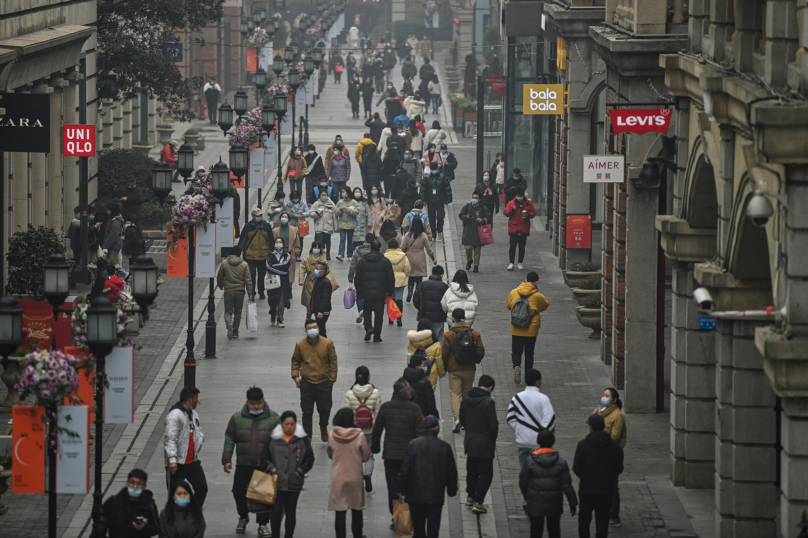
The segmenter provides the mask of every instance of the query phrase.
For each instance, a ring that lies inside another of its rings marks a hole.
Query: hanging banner
[[[264,148],[254,148],[249,150],[250,152],[249,156],[250,172],[249,187],[252,189],[264,189]]]
[[[306,94],[306,105],[314,105],[314,74],[316,71],[312,73],[312,75],[307,81],[305,86]]]
[[[639,134],[646,134],[652,132],[656,132],[667,134],[669,129],[672,112],[670,108],[662,108],[660,109],[610,109],[609,112],[614,133],[619,134],[625,132],[629,132]]]
[[[523,114],[558,115],[563,113],[564,105],[564,86],[560,84],[525,84],[523,87]]]
[[[316,69],[312,74],[314,96],[318,96],[319,94],[319,69]]]
[[[293,118],[291,101],[287,98],[287,113],[283,117],[281,132],[284,134],[291,134],[293,126],[292,119]]]
[[[63,406],[59,408],[58,419],[59,430],[58,434],[57,473],[56,493],[86,494],[89,490],[89,435],[88,406],[82,405],[78,406]]]
[[[134,368],[134,349],[131,345],[126,347],[115,347],[106,359],[106,367],[105,371],[109,385],[105,391],[104,424],[123,424],[134,423],[134,392],[133,388]]]
[[[591,215],[576,215],[568,214],[566,220],[566,249],[591,249]]]
[[[12,470],[12,493],[17,494],[41,494],[45,492],[45,435],[44,406],[23,406],[17,405],[12,408],[12,419],[13,423],[12,434],[13,459]]]
[[[229,197],[224,199],[222,206],[216,208],[216,229],[216,246],[217,250],[223,248],[230,248],[234,246],[234,202],[233,198]]]
[[[305,116],[306,92],[306,88],[303,84],[297,91],[295,96],[296,104],[296,114],[301,118]]]
[[[168,248],[166,254],[166,275],[169,277],[175,277],[184,278],[188,276],[188,249],[187,238],[183,237],[178,240],[176,244],[176,248]],[[171,241],[173,234],[167,234],[167,241]]]
[[[624,179],[624,155],[585,155],[583,158],[583,177],[584,183],[622,183]]]
[[[271,41],[266,44],[260,49],[259,58],[259,67],[263,69],[268,72],[272,68],[273,52],[273,44]]]
[[[216,234],[217,226],[211,225],[205,226],[196,226],[195,239],[195,277],[200,278],[215,278],[215,270]]]
[[[53,318],[53,307],[45,301],[18,301],[19,305],[23,310],[22,326],[23,346],[29,349],[50,349],[55,336],[57,348],[61,349],[72,344],[72,327],[71,323],[72,315],[71,311],[75,309],[77,302],[77,297],[69,296],[59,309],[67,310],[58,312],[58,323]]]
[[[274,132],[272,132],[264,138],[265,143],[264,152],[264,163],[265,171],[270,170],[268,171],[277,170],[276,153],[276,136]]]
[[[257,59],[258,53],[257,49],[248,46],[247,51],[247,72],[255,72],[257,69],[257,64],[258,60]]]
[[[94,414],[92,410],[94,405],[94,369],[85,365],[81,365],[76,368],[79,375],[79,386],[74,394],[75,398],[74,402],[65,397],[64,405],[83,405],[88,407],[88,419],[89,423],[93,423],[94,419]],[[65,353],[73,356],[78,360],[87,358],[89,352],[85,349],[80,347],[68,347],[63,348]]]

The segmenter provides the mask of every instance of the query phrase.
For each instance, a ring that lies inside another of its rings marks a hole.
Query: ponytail
[[[363,386],[368,384],[370,376],[369,369],[365,366],[360,366],[356,368],[355,375],[355,384],[353,385],[358,385]]]
[[[609,388],[605,390],[607,390],[610,392],[611,396],[614,401],[614,406],[615,404],[618,408],[618,409],[622,410],[623,406],[623,404],[619,397],[619,394],[616,388]]]

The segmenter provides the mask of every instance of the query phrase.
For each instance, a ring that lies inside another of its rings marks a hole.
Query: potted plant
[[[201,136],[197,129],[187,129],[183,136],[186,142],[194,149],[194,154],[198,156],[198,142]]]
[[[148,141],[143,141],[139,140],[132,143],[132,149],[137,153],[141,155],[148,156],[152,148],[152,144]]]
[[[601,275],[600,265],[590,261],[578,261],[570,264],[567,270],[563,271],[566,284],[571,287],[580,287],[583,281],[590,276]]]
[[[587,297],[592,296],[600,297],[601,291],[601,277],[598,275],[593,275],[588,277],[581,282],[580,287],[572,288],[573,295],[580,305],[584,304],[583,302]]]
[[[0,496],[7,491],[9,487],[7,481],[12,475],[12,469],[13,457],[7,452],[0,455]],[[0,502],[0,515],[5,515],[8,511],[8,507]]]
[[[159,140],[161,145],[163,146],[169,142],[172,138],[174,131],[174,126],[167,124],[163,124],[156,127],[156,129],[159,135]]]
[[[579,322],[584,326],[592,329],[593,331],[588,337],[592,339],[600,339],[601,335],[601,318],[600,297],[595,295],[589,295],[581,301],[582,305],[576,308],[576,316]]]

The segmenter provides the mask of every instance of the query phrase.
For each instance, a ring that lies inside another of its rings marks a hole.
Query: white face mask
[[[359,199],[361,199],[362,195],[361,193],[354,193],[354,198],[358,200]]]

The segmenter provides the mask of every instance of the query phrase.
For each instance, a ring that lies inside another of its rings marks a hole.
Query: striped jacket
[[[508,410],[507,421],[516,434],[517,446],[521,448],[538,448],[537,437],[538,432],[543,429],[555,430],[555,414],[549,398],[541,392],[539,388],[529,386],[513,397]]]

